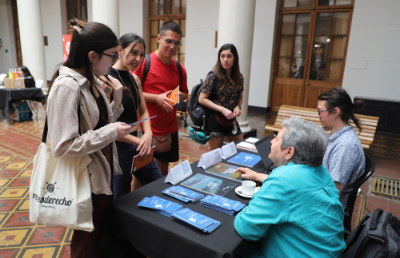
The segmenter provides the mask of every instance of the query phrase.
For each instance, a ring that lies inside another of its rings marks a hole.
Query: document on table
[[[200,160],[198,163],[198,167],[203,167],[201,168],[206,169],[222,161],[221,149],[219,148],[212,151],[205,153],[202,155]]]
[[[193,173],[189,163],[188,160],[185,161],[177,165],[170,170],[165,180],[165,184],[169,182],[174,185],[178,183],[192,175]]]
[[[221,147],[221,155],[223,159],[226,159],[232,156],[237,153],[237,150],[235,146],[235,144],[232,140],[232,142],[228,144]]]

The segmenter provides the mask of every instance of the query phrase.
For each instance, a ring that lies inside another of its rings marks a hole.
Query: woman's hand
[[[263,183],[262,182],[269,176],[266,174],[264,174],[256,172],[248,168],[244,168],[240,167],[234,172],[238,172],[237,171],[241,174],[241,178],[247,180],[251,180],[255,181]]]
[[[123,87],[120,82],[116,79],[109,75],[107,75],[109,79],[109,84],[113,89],[114,99],[114,103],[118,106],[120,105],[122,101],[123,91]]]
[[[141,138],[140,137],[140,142],[137,148],[137,151],[139,151],[140,160],[143,161],[149,155],[151,151],[152,139],[152,133],[150,132],[146,133],[145,132]]]
[[[239,106],[237,106],[235,107],[233,112],[236,117],[239,117],[241,114],[241,110]]]
[[[162,93],[158,95],[157,96],[157,101],[158,105],[160,105],[167,113],[173,110],[173,108],[168,102],[174,103],[175,102],[168,98],[168,94],[172,92],[172,90],[168,91],[164,93]]]
[[[235,116],[233,112],[226,108],[222,108],[222,110],[220,112],[229,120],[234,118]]]
[[[129,134],[130,130],[131,130],[131,126],[128,125],[128,124],[121,122],[114,122],[116,123],[111,123],[116,127],[118,134],[118,138],[120,138],[124,137]]]

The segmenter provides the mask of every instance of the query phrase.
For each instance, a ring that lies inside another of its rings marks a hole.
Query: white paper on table
[[[165,184],[169,182],[174,185],[177,184],[183,180],[187,178],[193,174],[191,167],[188,160],[185,161],[177,165],[171,169],[170,170],[165,180]]]
[[[232,142],[228,144],[221,147],[221,155],[223,159],[226,159],[232,156],[237,153],[237,150],[235,146],[235,144],[232,140]]]
[[[203,154],[198,164],[198,167],[203,167],[201,168],[206,169],[222,161],[221,149],[219,148],[214,150]]]
[[[250,137],[246,139],[245,142],[252,143],[253,144],[258,141],[260,140],[258,138]]]

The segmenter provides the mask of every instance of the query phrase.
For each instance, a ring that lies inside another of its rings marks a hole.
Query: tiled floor
[[[11,125],[0,122],[0,258],[7,257],[69,257],[70,250],[69,245],[73,231],[66,228],[58,227],[48,227],[30,223],[29,218],[29,205],[28,190],[33,158],[39,145],[44,124],[44,110],[40,109],[38,120],[23,122],[17,122]],[[392,137],[381,135],[376,135],[375,140],[370,150],[365,151],[374,159],[376,166],[375,174],[362,186],[362,190],[357,199],[353,217],[353,229],[364,213],[379,207],[400,217],[400,201],[377,196],[370,193],[374,176],[381,176],[391,178],[400,179],[400,137]],[[208,152],[207,146],[198,145],[188,137],[187,129],[180,120],[179,124],[180,140],[180,161],[188,159],[191,163],[199,159],[202,153]],[[250,126],[257,129],[257,137],[261,138],[272,132],[263,130],[266,123],[273,124],[276,115],[256,112],[249,112],[248,118]]]

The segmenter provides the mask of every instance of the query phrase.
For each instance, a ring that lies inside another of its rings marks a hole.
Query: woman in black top
[[[149,117],[149,115],[143,93],[140,80],[137,76],[129,72],[135,70],[142,61],[145,51],[145,44],[142,38],[132,33],[124,34],[119,40],[120,44],[118,48],[120,59],[113,65],[108,74],[120,81],[124,88],[122,103],[124,110],[120,116],[119,121],[130,124],[138,121],[138,117],[143,120]],[[119,163],[124,175],[114,176],[114,197],[116,198],[140,187],[162,177],[159,169],[153,158],[151,163],[138,170],[131,176],[132,161],[135,155],[139,154],[141,159],[146,158],[150,153],[152,145],[152,134],[150,120],[142,122],[144,132],[142,136],[137,133],[141,134],[141,128],[138,126],[133,128],[130,134],[122,138],[117,139],[116,143],[118,152]]]
[[[210,109],[206,119],[206,131],[210,133],[211,137],[209,141],[209,145],[211,150],[219,148],[223,146],[223,140],[225,136],[228,142],[238,142],[244,139],[236,118],[241,115],[241,108],[243,92],[243,78],[239,68],[239,57],[236,47],[232,44],[225,44],[219,49],[217,62],[213,69],[208,75],[202,87],[199,99],[200,104]]]
[[[35,86],[35,81],[29,70],[26,66],[20,66],[18,69],[18,77],[20,78],[24,78],[25,88],[34,88]]]

